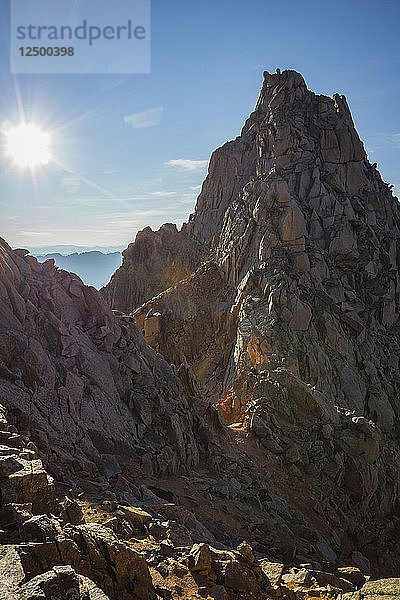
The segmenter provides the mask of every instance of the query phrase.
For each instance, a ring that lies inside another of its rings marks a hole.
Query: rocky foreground
[[[353,551],[350,567],[339,561],[320,533],[306,533],[308,524],[275,495],[250,453],[242,450],[211,405],[186,393],[192,382],[188,369],[178,369],[178,375],[147,345],[131,317],[113,315],[96,289],[85,287],[76,276],[57,270],[52,261],[41,264],[23,251],[14,251],[1,241],[1,302],[0,515],[0,599],[93,599],[219,598],[226,599],[303,597],[304,593],[328,597],[358,589],[365,583],[371,566],[359,551]],[[315,536],[314,560],[299,555],[301,544],[296,548],[294,535]]]
[[[339,595],[347,600],[360,600],[364,598],[396,598],[400,596],[400,579],[387,579],[370,582],[368,561],[359,553],[353,553],[353,559],[361,568],[350,566],[334,567],[316,562],[286,563],[258,553],[245,540],[232,549],[220,543],[208,529],[188,510],[171,502],[163,502],[143,486],[143,501],[140,507],[117,503],[115,494],[107,493],[108,500],[100,501],[101,493],[88,498],[81,491],[74,500],[64,495],[66,488],[49,476],[38,456],[38,450],[25,433],[19,434],[15,426],[10,424],[10,415],[3,409],[0,415],[1,436],[0,459],[1,522],[3,528],[0,539],[0,598],[7,600],[109,600],[203,599],[225,600],[258,599],[289,600],[311,598],[335,598]],[[76,494],[76,489],[69,489],[68,494]]]
[[[3,239],[0,245],[0,598],[25,600],[170,599],[241,599],[388,598],[400,596],[399,492],[400,334],[398,325],[399,307],[400,212],[398,201],[367,158],[343,96],[325,97],[309,92],[300,74],[287,71],[273,75],[266,73],[260,97],[240,136],[215,152],[194,213],[181,231],[167,223],[157,233],[146,227],[124,253],[124,263],[102,293],[84,285],[77,276],[58,269],[51,260],[40,264],[24,250],[12,250]]]

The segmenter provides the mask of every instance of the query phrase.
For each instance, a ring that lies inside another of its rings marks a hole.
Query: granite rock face
[[[275,75],[265,74],[263,88],[255,111],[245,124],[241,136],[216,151],[194,213],[175,238],[199,240],[208,257],[215,261],[227,288],[237,290],[230,308],[231,315],[238,313],[236,341],[227,382],[232,382],[241,363],[258,366],[275,361],[348,408],[367,413],[384,429],[392,429],[395,417],[391,403],[398,380],[399,344],[395,335],[389,339],[398,318],[399,287],[398,274],[399,230],[399,206],[388,185],[383,182],[375,165],[370,164],[354,126],[345,98],[336,94],[331,98],[316,95],[308,90],[301,75],[291,70]],[[139,286],[122,266],[119,275],[133,286]],[[124,301],[114,297],[113,306],[121,309]],[[379,355],[391,346],[390,359]],[[157,312],[157,298],[151,302],[152,312]],[[134,309],[143,303],[133,298]],[[161,292],[159,285],[152,295],[156,297]]]
[[[389,531],[400,531],[396,510],[398,496],[400,355],[399,303],[400,205],[374,165],[370,163],[357,133],[345,97],[337,94],[331,98],[309,92],[302,76],[294,71],[272,74],[266,73],[257,107],[247,121],[239,137],[218,149],[211,158],[209,171],[193,215],[177,235],[197,241],[203,247],[192,274],[139,306],[134,313],[148,340],[179,369],[184,364],[191,370],[199,389],[209,398],[219,396],[220,406],[229,423],[240,420],[267,457],[275,457],[281,473],[288,471],[300,487],[311,489],[321,516],[337,532],[329,540],[335,554],[353,538],[383,569],[391,563],[395,573],[398,561],[393,561],[394,537]],[[204,287],[204,269],[215,274]],[[201,332],[199,346],[193,332]],[[121,266],[120,278],[128,274]]]
[[[257,144],[258,158],[256,178],[248,183],[227,209],[215,252],[216,261],[225,274],[227,281],[242,290],[238,334],[231,374],[233,378],[241,361],[251,365],[274,367],[275,361],[343,406],[369,416],[384,430],[392,430],[395,420],[393,408],[398,382],[398,341],[396,337],[399,303],[398,263],[400,212],[398,203],[374,166],[369,163],[355,129],[344,97],[336,95],[332,99],[309,92],[301,76],[293,72],[285,72],[281,75],[266,75],[256,112],[259,116]],[[387,355],[389,346],[391,357],[389,363]]]

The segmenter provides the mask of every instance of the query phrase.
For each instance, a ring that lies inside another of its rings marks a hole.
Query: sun
[[[22,122],[16,125],[9,125],[3,129],[5,140],[5,154],[12,162],[16,166],[20,168],[29,168],[33,170],[38,167],[45,166],[52,160],[51,147],[51,134],[41,129],[36,124],[28,122]]]

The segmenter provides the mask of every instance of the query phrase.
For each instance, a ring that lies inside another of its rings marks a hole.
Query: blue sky
[[[137,231],[147,225],[155,228],[167,221],[182,223],[193,209],[211,152],[226,141],[238,135],[245,119],[253,109],[260,90],[263,70],[292,68],[302,72],[310,89],[323,94],[344,93],[348,99],[357,128],[366,145],[370,160],[377,163],[383,177],[400,191],[400,125],[399,120],[400,80],[399,3],[395,1],[338,0],[334,5],[315,1],[226,0],[194,2],[152,0],[152,69],[149,75],[104,76],[100,75],[11,75],[9,70],[8,29],[8,2],[1,0],[0,122],[19,120],[18,95],[28,118],[53,132],[55,152],[62,167],[54,165],[41,169],[33,182],[31,176],[11,169],[4,159],[0,159],[0,204],[1,234],[11,245],[23,247],[68,244],[124,247],[133,240]]]

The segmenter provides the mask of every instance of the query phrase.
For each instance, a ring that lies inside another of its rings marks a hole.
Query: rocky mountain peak
[[[211,157],[208,173],[192,216],[182,230],[190,242],[197,241],[202,249],[191,275],[180,282],[169,280],[167,288],[149,298],[133,312],[148,341],[175,366],[188,365],[202,395],[217,402],[228,423],[242,423],[261,445],[301,482],[308,478],[308,487],[325,497],[328,505],[337,493],[348,502],[345,519],[346,527],[370,519],[372,530],[383,516],[393,514],[398,483],[394,466],[399,456],[398,440],[400,406],[398,401],[400,345],[399,323],[400,305],[400,210],[398,201],[369,160],[354,125],[345,97],[336,93],[333,98],[308,91],[302,76],[292,70],[274,74],[265,73],[259,101],[243,128],[240,136],[217,149]],[[122,266],[118,278],[126,278],[127,273]]]
[[[284,172],[290,169],[302,172],[307,164],[323,170],[322,178],[336,177],[340,186],[349,193],[359,193],[362,188],[362,164],[357,164],[348,172],[351,162],[362,163],[367,159],[362,144],[357,134],[345,97],[335,94],[332,98],[315,94],[308,90],[301,75],[293,71],[285,71],[281,74],[271,75],[265,72],[263,86],[256,110],[259,114],[257,143],[258,149],[258,158],[257,175],[261,176],[273,172]]]

